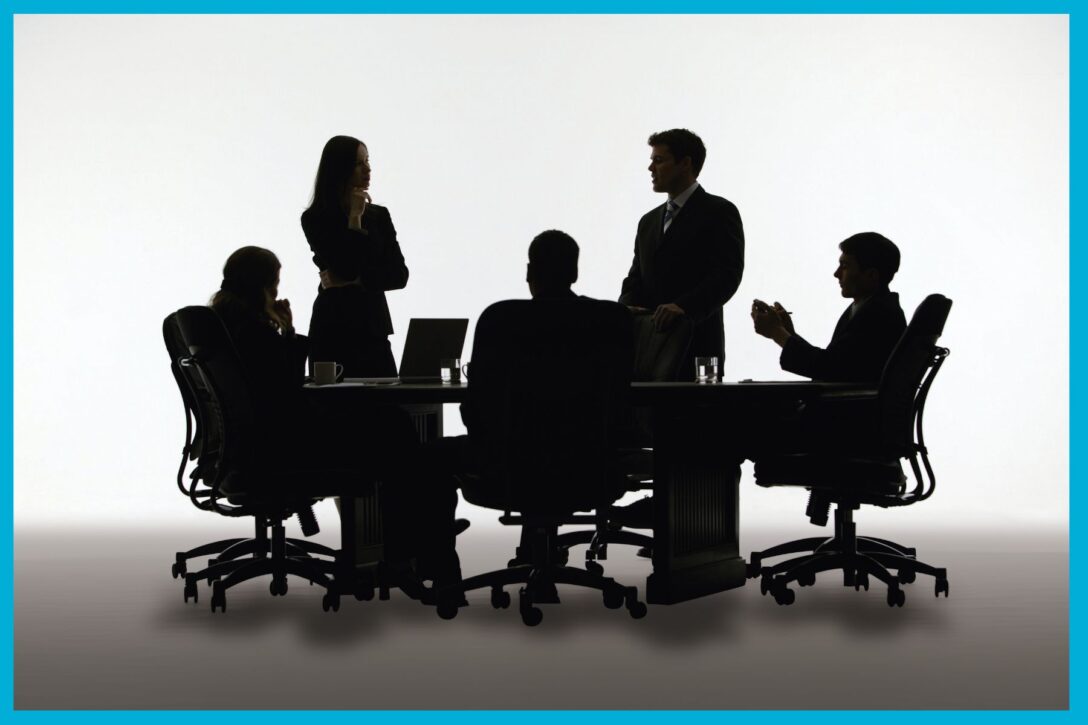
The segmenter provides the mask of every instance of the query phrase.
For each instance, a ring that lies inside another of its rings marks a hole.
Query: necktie
[[[666,206],[665,215],[664,213],[663,231],[667,231],[670,225],[671,221],[679,210],[680,207],[671,200],[668,200]]]

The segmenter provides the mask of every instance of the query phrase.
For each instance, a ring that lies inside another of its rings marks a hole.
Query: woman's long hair
[[[275,285],[281,265],[275,254],[269,250],[254,246],[247,246],[237,250],[229,256],[224,266],[221,287],[212,297],[210,306],[221,314],[225,312],[235,312],[254,316],[273,327],[281,328],[279,317],[274,311],[268,290]]]
[[[315,180],[313,195],[309,209],[326,212],[345,212],[345,191],[354,171],[357,161],[358,147],[365,145],[356,138],[345,136],[335,136],[328,140],[323,149]]]

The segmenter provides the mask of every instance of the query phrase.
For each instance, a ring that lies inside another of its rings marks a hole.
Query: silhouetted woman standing
[[[331,361],[343,363],[345,375],[351,377],[376,377],[395,376],[397,371],[388,340],[393,331],[385,291],[405,288],[409,273],[396,238],[396,232],[387,209],[371,203],[368,191],[371,174],[367,147],[358,139],[337,135],[326,143],[319,163],[311,206],[302,214],[301,223],[321,276],[321,288],[314,304],[309,332],[312,361]]]

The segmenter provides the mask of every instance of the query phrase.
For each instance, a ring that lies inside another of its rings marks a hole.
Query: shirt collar
[[[671,199],[674,205],[681,208],[685,205],[687,201],[699,186],[697,181],[675,197]]]
[[[871,296],[865,298],[859,299],[853,302],[850,308],[851,312],[850,317],[852,318],[861,308],[866,302],[871,299]]]

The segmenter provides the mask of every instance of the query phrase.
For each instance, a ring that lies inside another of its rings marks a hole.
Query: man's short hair
[[[686,129],[672,129],[652,134],[647,141],[650,146],[662,145],[667,147],[677,162],[681,162],[684,157],[690,157],[692,162],[692,169],[695,176],[699,175],[706,159],[706,149],[702,140],[694,133]]]
[[[533,282],[544,287],[568,286],[577,281],[579,248],[572,236],[558,230],[547,230],[535,236],[529,247],[529,258],[530,274]]]
[[[878,272],[882,286],[887,287],[900,267],[900,251],[894,243],[879,233],[873,232],[863,232],[851,236],[840,243],[839,247],[842,252],[853,257],[863,271],[867,269],[874,269]]]

